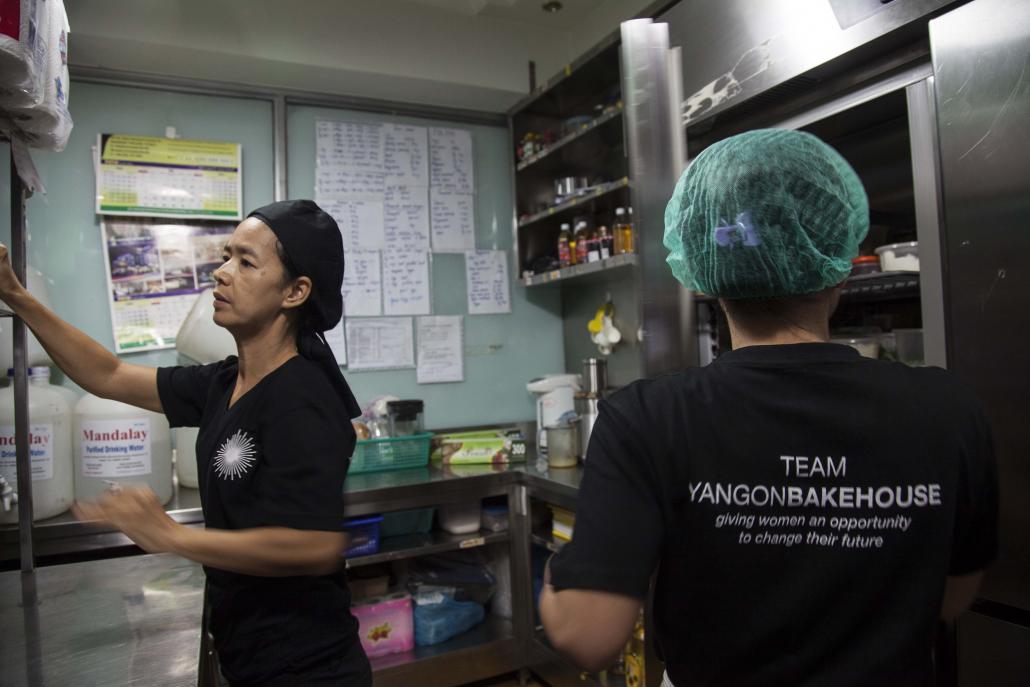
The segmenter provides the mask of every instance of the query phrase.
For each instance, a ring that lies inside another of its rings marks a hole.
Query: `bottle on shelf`
[[[626,208],[620,207],[615,209],[615,221],[613,229],[614,237],[614,246],[615,254],[625,254],[634,252],[633,237],[633,228],[630,220],[627,215]]]
[[[587,260],[589,262],[596,262],[601,260],[601,241],[599,232],[594,230],[588,230],[587,247],[587,251],[588,255]]]
[[[587,221],[579,221],[576,225],[574,236],[576,243],[576,256],[575,260],[576,264],[582,264],[588,262],[589,250],[589,233]]]
[[[558,255],[560,267],[567,267],[573,264],[572,259],[572,253],[575,246],[570,229],[570,225],[562,222],[558,239]]]
[[[600,257],[602,260],[610,258],[613,254],[613,237],[611,232],[607,225],[602,224],[597,231],[597,236],[599,243],[599,247]]]
[[[575,265],[578,261],[578,242],[580,237],[576,233],[572,232],[568,241],[569,249],[569,265]],[[569,227],[568,223],[562,226]]]

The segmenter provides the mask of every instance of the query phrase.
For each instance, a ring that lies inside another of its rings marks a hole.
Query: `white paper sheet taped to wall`
[[[430,189],[430,220],[433,252],[442,253],[461,253],[475,249],[474,195],[435,187]]]
[[[462,316],[431,316],[417,318],[417,367],[416,376],[418,384],[457,382],[464,381]]]
[[[384,206],[384,231],[386,245],[403,249],[430,251],[429,189],[425,186],[393,186],[387,188]]]
[[[379,251],[350,251],[345,254],[345,270],[343,286],[344,312],[345,317],[382,316],[382,285],[380,255]]]
[[[348,367],[350,371],[407,368],[415,367],[412,317],[399,317],[397,318],[348,318],[345,323],[345,332],[347,348]]]
[[[506,251],[475,251],[466,253],[466,266],[468,309],[470,315],[502,314],[511,312],[510,289],[508,275]]]
[[[432,127],[430,131],[430,177],[432,186],[462,193],[475,193],[473,150],[471,132],[463,129]]]
[[[428,153],[428,130],[424,127],[395,124],[385,124],[383,130],[383,163],[386,186],[414,186],[429,187]]]
[[[383,251],[383,298],[385,315],[427,315],[431,313],[430,267],[429,254],[424,251],[398,251]]]
[[[317,202],[321,208],[336,220],[341,232],[345,253],[352,251],[382,250],[385,246],[385,237],[383,230],[384,205],[381,201],[361,199],[318,198]]]

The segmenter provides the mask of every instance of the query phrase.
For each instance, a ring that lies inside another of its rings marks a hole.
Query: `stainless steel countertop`
[[[573,508],[582,475],[582,468],[558,469],[537,468],[536,456],[531,454],[526,463],[445,467],[436,465],[399,471],[349,475],[344,489],[347,517],[464,501],[503,494],[510,483],[521,482],[565,508]],[[98,551],[130,546],[131,542],[118,531],[101,529],[76,521],[70,513],[35,523],[34,532],[38,555],[44,556],[75,552]],[[180,523],[200,526],[203,522],[198,489],[176,488],[172,501],[165,506],[170,515]],[[18,560],[17,526],[0,527],[0,561]]]
[[[204,579],[201,566],[170,554],[136,556],[38,568],[32,576],[15,571],[0,573],[0,627],[5,635],[0,643],[0,685],[7,687],[83,687],[123,685],[195,686],[197,678]],[[510,485],[524,483],[530,494],[573,509],[583,470],[538,468],[534,458],[529,463],[503,466],[438,467],[350,476],[345,489],[348,514],[379,512],[469,500],[505,493]]]
[[[0,573],[0,627],[5,635],[0,643],[0,684],[9,687],[94,687],[122,685],[189,687],[196,685],[201,633],[204,575],[200,565],[163,553],[40,568],[33,574],[24,575],[17,571]]]

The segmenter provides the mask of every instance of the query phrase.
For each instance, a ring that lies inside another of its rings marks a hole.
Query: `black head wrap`
[[[338,363],[321,333],[337,326],[342,316],[342,286],[344,271],[344,253],[341,233],[335,220],[311,200],[278,201],[253,211],[248,217],[255,217],[267,225],[277,237],[292,267],[299,275],[308,277],[312,282],[311,293],[303,308],[305,315],[302,321],[298,342],[298,351],[301,356],[317,364],[324,369],[331,383],[345,405],[350,419],[361,415],[361,410],[341,372]]]

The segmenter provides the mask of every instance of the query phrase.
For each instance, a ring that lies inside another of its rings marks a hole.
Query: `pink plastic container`
[[[412,602],[409,594],[399,593],[378,598],[352,607],[351,612],[359,620],[359,633],[361,644],[368,656],[372,657],[407,651],[414,648],[414,636]]]

